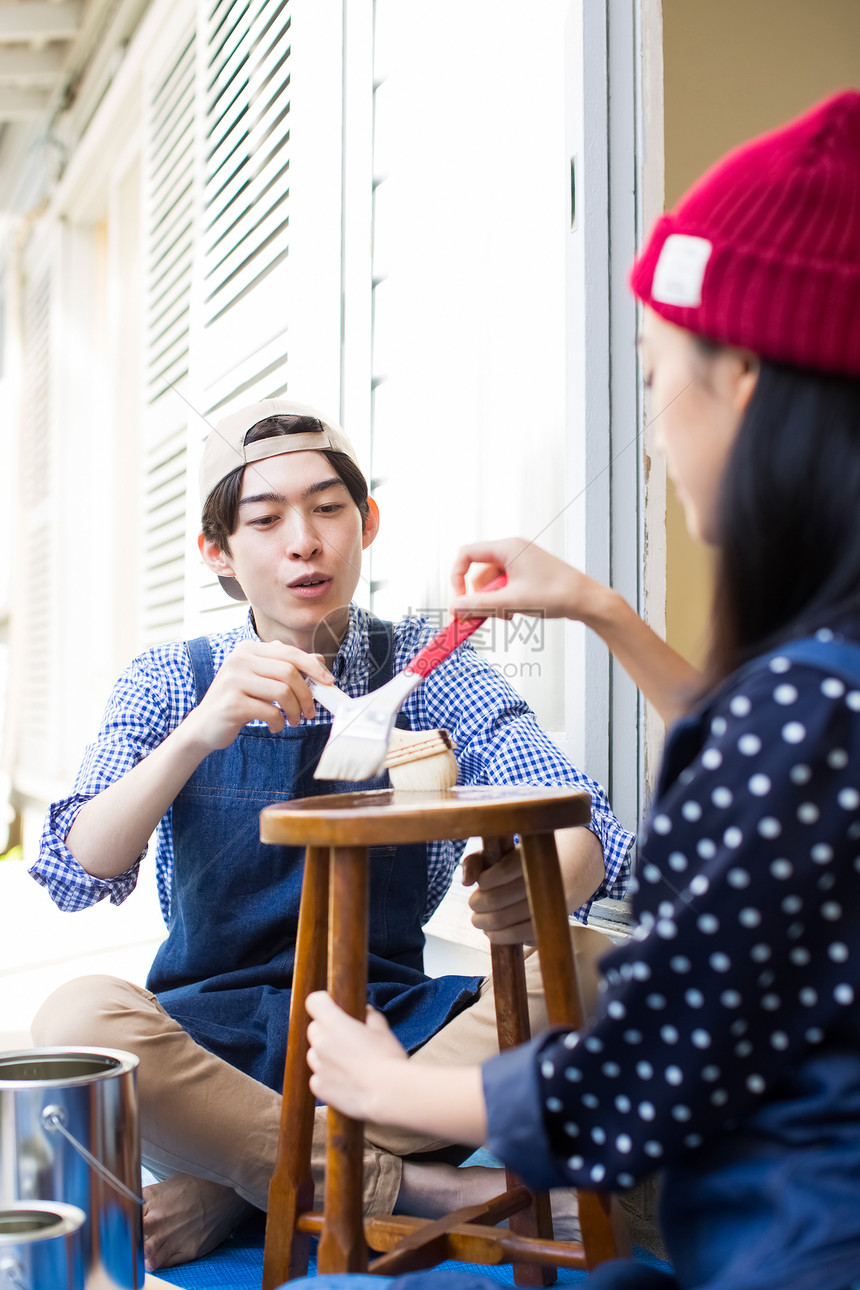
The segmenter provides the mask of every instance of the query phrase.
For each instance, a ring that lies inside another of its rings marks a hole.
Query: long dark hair
[[[740,427],[723,478],[718,519],[718,554],[708,678],[713,685],[748,659],[790,638],[809,634],[860,607],[860,381],[762,362],[757,383]]]
[[[202,513],[201,529],[206,538],[216,543],[220,550],[229,555],[229,537],[236,531],[242,480],[245,467],[240,465],[217,484],[205,502]],[[344,453],[320,447],[320,452],[343,481],[361,516],[363,530],[369,514],[367,481],[358,466]],[[323,427],[317,419],[305,416],[278,414],[258,422],[248,430],[244,437],[245,446],[261,439],[305,432],[322,433]]]

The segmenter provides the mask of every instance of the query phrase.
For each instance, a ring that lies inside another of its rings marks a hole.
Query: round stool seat
[[[261,813],[261,839],[264,843],[325,846],[367,846],[487,836],[502,836],[514,833],[539,834],[588,823],[591,803],[587,793],[559,787],[509,786],[468,786],[426,791],[385,790],[326,795],[297,799],[267,807]]]

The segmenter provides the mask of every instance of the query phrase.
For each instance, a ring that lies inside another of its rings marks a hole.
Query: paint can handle
[[[27,1290],[27,1285],[24,1278],[24,1270],[18,1259],[10,1257],[0,1257],[0,1290]]]
[[[67,1127],[67,1116],[64,1108],[57,1105],[49,1105],[44,1108],[41,1114],[42,1127],[48,1132],[59,1132],[100,1177],[127,1198],[138,1205],[143,1205],[143,1198],[132,1191],[118,1179],[81,1143],[74,1137]]]

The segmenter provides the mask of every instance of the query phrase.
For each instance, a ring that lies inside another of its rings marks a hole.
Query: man
[[[329,714],[316,711],[306,677],[363,695],[401,668],[433,633],[420,618],[384,625],[352,603],[363,552],[376,537],[380,516],[342,429],[309,407],[271,399],[225,417],[208,437],[201,468],[202,558],[232,594],[250,601],[248,620],[237,630],[151,649],[134,661],[114,687],[101,729],[86,753],[73,796],[51,807],[34,873],[62,908],[79,909],[107,895],[117,903],[131,892],[150,836],[157,829],[157,876],[168,936],[156,955],[145,990],[109,977],[85,978],[56,992],[36,1017],[33,1035],[39,1044],[99,1044],[137,1053],[144,1159],[161,1181],[145,1191],[145,1254],[150,1269],[188,1260],[218,1244],[250,1204],[265,1208],[276,1142],[301,872],[301,852],[259,844],[257,815],[268,802],[346,787],[312,780],[329,729]],[[468,647],[433,672],[403,707],[413,729],[449,728],[456,742],[461,783],[569,784],[587,789],[592,799],[592,826],[557,833],[568,904],[584,921],[594,896],[622,894],[631,838],[611,815],[602,789],[567,763],[508,684]],[[491,983],[463,977],[426,978],[422,971],[423,923],[445,892],[463,844],[407,846],[373,859],[368,1000],[385,1013],[403,1043],[422,1060],[476,1060],[496,1049]],[[433,1144],[368,1126],[365,1201],[366,1212],[441,1212],[459,1202],[463,1187],[481,1188],[485,1171],[403,1162],[400,1157]],[[477,924],[498,940],[527,940],[528,909],[518,858],[513,852],[481,876],[472,903]],[[530,963],[534,1025],[543,1023],[535,965]]]

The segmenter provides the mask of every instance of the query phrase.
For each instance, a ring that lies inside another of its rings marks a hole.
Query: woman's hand
[[[470,544],[461,548],[452,570],[452,581],[456,594],[450,606],[458,616],[477,615],[511,618],[514,613],[577,620],[596,632],[668,725],[683,714],[701,691],[704,679],[701,673],[652,631],[619,594],[521,537]],[[490,593],[481,589],[501,572],[506,572],[507,585]],[[474,574],[474,590],[466,594],[466,575],[473,564],[484,566]]]
[[[312,1072],[309,1086],[316,1097],[352,1118],[386,1123],[386,1090],[391,1088],[394,1077],[407,1062],[407,1054],[392,1033],[384,1016],[368,1007],[366,1022],[360,1022],[343,1011],[325,991],[311,993],[306,1000],[307,1010],[312,1019],[308,1028],[309,1051],[307,1060]]]
[[[333,678],[319,655],[313,655],[277,641],[269,642],[247,641],[239,645],[227,658],[216,674],[205,696],[183,723],[187,737],[194,736],[208,751],[228,747],[245,725],[254,720],[263,720],[273,733],[282,730],[285,724],[298,725],[303,716],[309,720],[316,716],[316,707],[305,677],[310,676],[324,684],[330,684]]]
[[[348,1016],[325,992],[315,992],[307,997],[306,1008],[312,1019],[308,1027],[310,1088],[316,1097],[351,1118],[402,1127],[452,1141],[480,1145],[487,1131],[481,1067],[445,1067],[411,1062],[382,1015],[369,1008],[364,1024]]]
[[[452,570],[452,582],[456,594],[451,606],[453,611],[462,616],[466,613],[511,618],[514,612],[533,616],[566,617],[588,621],[607,591],[602,585],[536,545],[522,538],[508,538],[467,545],[460,549]],[[506,586],[490,593],[481,590],[503,571],[508,578]],[[467,591],[466,575],[472,565],[484,566],[473,573],[473,590]]]

